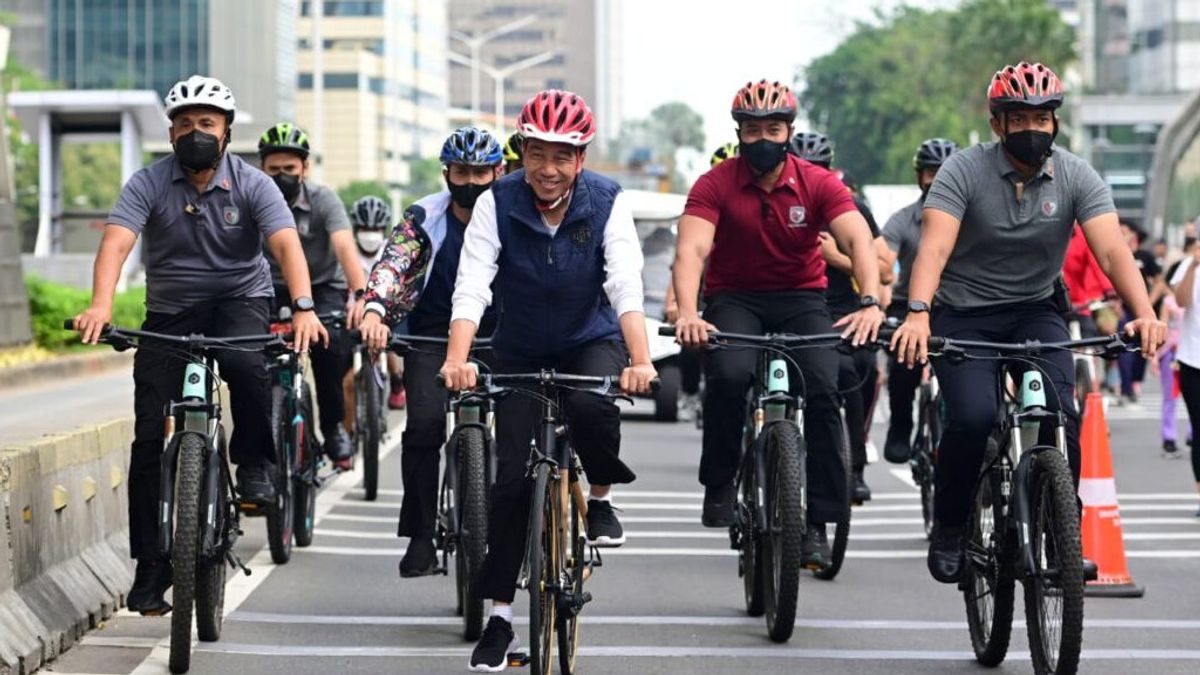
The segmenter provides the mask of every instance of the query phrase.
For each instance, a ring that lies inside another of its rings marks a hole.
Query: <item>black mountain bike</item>
[[[730,529],[731,548],[739,551],[739,575],[743,580],[746,611],[751,616],[765,616],[770,638],[777,643],[789,640],[793,632],[798,599],[799,573],[802,566],[802,540],[807,528],[807,452],[803,431],[804,400],[803,386],[796,388],[802,393],[794,395],[789,382],[790,351],[802,348],[830,348],[830,358],[839,358],[832,348],[844,343],[840,333],[804,336],[781,334],[759,336],[717,332],[709,332],[710,349],[749,348],[759,350],[759,359],[751,390],[747,394],[742,457],[736,478],[738,504],[735,524]],[[835,545],[840,531],[842,556],[851,513],[848,493],[842,518],[833,525]],[[848,450],[845,446],[838,453],[849,475]],[[673,325],[659,328],[660,335],[675,335]]]
[[[1079,508],[1066,453],[1065,413],[1050,411],[1046,404],[1048,378],[1039,355],[1049,350],[1081,350],[1101,346],[1107,359],[1131,349],[1119,336],[1049,343],[1029,342],[1012,344],[930,338],[930,351],[939,358],[1000,360],[1004,363],[998,393],[1001,407],[997,412],[998,425],[988,439],[983,468],[977,481],[965,543],[966,565],[960,587],[964,594],[969,630],[978,663],[996,667],[1006,658],[1013,620],[1015,581],[1020,580],[1024,586],[1026,622],[1034,669],[1038,675],[1072,675],[1077,672],[1082,637],[1084,580]],[[1010,374],[1018,385],[1010,396],[1006,383]],[[1040,440],[1052,434],[1054,445],[1041,444]],[[1060,411],[1072,403],[1059,400]],[[1058,396],[1052,387],[1048,395]]]
[[[456,613],[463,618],[464,640],[473,641],[481,637],[484,621],[484,601],[474,583],[487,551],[489,493],[495,477],[495,460],[492,431],[494,422],[493,403],[490,397],[477,391],[467,391],[450,398],[448,405],[448,432],[445,447],[445,460],[440,490],[435,542],[442,555],[441,574],[449,574],[449,556],[454,555],[456,599]],[[391,337],[388,349],[401,357],[423,346],[440,348],[438,353],[444,353],[448,339],[405,335]],[[480,339],[474,342],[472,351],[490,348],[490,340]]]
[[[272,335],[211,338],[200,335],[170,335],[108,326],[99,339],[121,352],[133,347],[166,350],[186,361],[181,399],[168,404],[167,429],[162,464],[157,545],[160,555],[172,561],[172,610],[169,667],[172,673],[186,673],[190,667],[193,612],[200,641],[218,641],[222,629],[226,564],[250,573],[232,551],[240,534],[238,500],[229,465],[225,430],[221,421],[221,404],[213,395],[219,393],[213,353],[217,349],[269,350],[288,349],[284,336]],[[71,319],[63,325],[70,331],[75,327]]]
[[[363,484],[366,501],[373,501],[377,499],[379,478],[380,445],[388,430],[386,409],[384,405],[386,386],[386,371],[369,348],[364,345],[355,350],[353,364],[355,395],[355,443],[363,461]]]
[[[293,544],[304,548],[312,544],[316,495],[323,480],[319,474],[322,460],[321,447],[315,435],[315,420],[311,389],[305,377],[307,359],[284,344],[274,344],[266,351],[272,360],[269,369],[272,381],[270,422],[275,450],[273,481],[276,501],[265,509],[250,503],[240,505],[244,514],[251,516],[265,516],[267,521],[267,539],[273,562],[284,565],[290,560]],[[272,333],[290,335],[292,314],[290,308],[284,307],[279,310],[277,320],[270,325]],[[319,314],[318,319],[335,331],[346,318],[342,311]]]

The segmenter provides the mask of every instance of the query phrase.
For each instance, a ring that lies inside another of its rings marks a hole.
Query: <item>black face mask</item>
[[[302,181],[299,175],[294,175],[281,172],[271,177],[280,190],[289,205],[293,203],[299,195]]]
[[[1050,155],[1055,135],[1037,130],[1024,130],[1007,134],[1003,140],[1003,146],[1013,158],[1030,167],[1040,167]]]
[[[203,132],[198,129],[175,139],[175,153],[183,167],[192,171],[197,172],[215,168],[218,164],[222,155],[221,141],[217,136]]]
[[[478,197],[491,188],[491,183],[484,185],[470,183],[462,185],[457,185],[447,181],[448,188],[450,192],[452,201],[460,207],[466,209],[473,209]]]
[[[787,143],[774,142],[764,138],[749,144],[739,143],[739,154],[746,158],[752,169],[759,174],[764,174],[774,169],[786,157],[788,145]]]

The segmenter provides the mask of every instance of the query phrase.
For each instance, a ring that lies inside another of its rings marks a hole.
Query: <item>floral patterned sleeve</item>
[[[375,264],[370,273],[365,297],[366,309],[383,315],[387,323],[394,325],[402,321],[415,306],[420,295],[424,273],[428,265],[428,237],[415,221],[411,213],[406,213],[406,217],[395,226],[379,262]]]

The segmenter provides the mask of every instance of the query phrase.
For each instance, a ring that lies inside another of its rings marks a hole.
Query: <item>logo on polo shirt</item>
[[[793,227],[805,227],[806,209],[803,205],[791,206],[789,212],[789,224]]]
[[[1047,217],[1053,217],[1057,212],[1058,204],[1052,200],[1044,200],[1041,206],[1042,213]]]
[[[226,206],[223,210],[223,219],[226,224],[231,226],[238,224],[240,217],[240,213],[237,206]]]

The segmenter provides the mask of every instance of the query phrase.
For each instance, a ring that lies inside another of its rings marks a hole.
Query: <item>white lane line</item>
[[[718,531],[626,531],[627,538],[636,540],[647,539],[698,539],[729,540],[728,532]],[[391,540],[397,538],[394,532],[371,532],[317,528],[313,531],[315,536],[323,539],[328,537],[339,538],[381,540]],[[920,531],[910,533],[856,533],[851,536],[854,541],[925,541],[925,535]],[[1176,537],[1163,537],[1163,539],[1200,539],[1200,533]],[[1151,539],[1151,537],[1140,536],[1132,538]],[[1126,535],[1127,539],[1132,537]]]
[[[911,470],[906,468],[891,468],[889,471],[892,475],[915,490],[919,490],[918,486],[915,482],[911,474]],[[911,498],[913,494],[907,495]]]
[[[441,625],[461,625],[461,618],[443,616],[339,615],[320,615],[238,611],[228,617],[231,622],[278,624],[412,626]],[[708,626],[724,627],[761,625],[762,619],[740,616],[619,615],[585,615],[585,622],[590,625],[635,626],[651,625]],[[962,630],[965,624],[960,620],[942,621],[920,620],[852,620],[830,619],[796,619],[795,626],[803,628],[841,630],[903,630],[916,631],[939,630]],[[1200,630],[1200,620],[1085,619],[1085,627],[1093,629],[1133,629]],[[528,625],[528,617],[517,614],[513,622],[518,625]],[[1024,621],[1016,619],[1013,627],[1024,628]]]
[[[335,513],[330,513],[323,516],[320,522],[330,521],[349,522],[372,523],[383,523],[390,524],[394,526],[397,522],[397,517],[356,515]]]
[[[160,638],[148,637],[117,637],[86,635],[78,643],[85,646],[102,647],[131,648],[150,649],[156,646],[160,642]]]
[[[972,661],[974,656],[968,652],[923,650],[857,650],[754,647],[586,646],[579,647],[579,654],[586,657],[677,658],[756,658],[808,660],[882,661]],[[431,648],[373,647],[245,644],[216,642],[198,645],[197,652],[269,656],[349,657],[422,658],[439,657],[464,657],[471,652],[471,646]],[[1109,650],[1085,650],[1082,655],[1083,660],[1169,660],[1200,661],[1200,650],[1182,650],[1113,649]],[[1009,660],[1022,661],[1031,658],[1017,650],[1009,655]]]
[[[234,612],[266,579],[278,566],[273,564],[269,550],[265,544],[245,565],[253,572],[248,577],[238,570],[226,585],[224,609],[224,617]],[[318,520],[325,515],[347,495],[362,479],[362,463],[358,462],[354,470],[340,474],[318,494],[313,519]],[[129,675],[168,675],[170,671],[168,666],[170,641],[169,636],[156,642],[148,656]],[[400,423],[395,433],[380,450],[381,462],[399,446],[406,419]],[[197,652],[197,644],[193,630],[193,653]],[[294,551],[304,550],[296,547]]]

